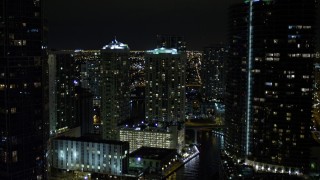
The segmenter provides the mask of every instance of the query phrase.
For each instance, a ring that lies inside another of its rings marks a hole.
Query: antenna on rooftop
[[[117,40],[115,35],[114,38],[115,43],[117,43]]]

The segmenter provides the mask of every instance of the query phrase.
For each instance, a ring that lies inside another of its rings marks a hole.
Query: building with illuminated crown
[[[101,60],[100,70],[101,76],[100,92],[101,96],[101,111],[102,131],[102,137],[105,139],[118,139],[117,126],[121,123],[128,119],[130,115],[130,93],[129,62],[128,60],[130,51],[128,45],[122,43],[115,40],[109,44],[103,47],[101,51],[100,50]]]
[[[146,86],[145,90],[146,104],[146,122],[158,122],[161,127],[161,123],[183,123],[185,119],[185,90],[186,80],[185,78],[186,74],[185,70],[186,58],[186,54],[182,52],[179,52],[175,49],[158,48],[158,49],[147,51],[145,56],[146,60],[145,68]]]
[[[230,55],[227,66],[226,119],[225,147],[235,157],[245,158],[247,164],[253,165],[256,170],[282,173],[297,174],[308,173],[312,169],[310,155],[312,140],[310,129],[312,113],[313,95],[315,50],[316,16],[316,0],[311,0],[248,0],[244,4],[231,7],[230,34]]]

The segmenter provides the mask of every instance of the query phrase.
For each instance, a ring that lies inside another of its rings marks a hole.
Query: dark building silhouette
[[[246,76],[246,61],[247,51],[246,47],[247,41],[247,25],[246,23],[248,8],[245,4],[240,4],[231,6],[229,14],[229,55],[226,61],[226,65],[225,69],[226,77],[225,108],[225,122],[226,126],[225,137],[225,147],[227,151],[234,155],[238,157],[243,157],[245,153],[244,141],[245,139],[245,120],[246,98],[245,99],[247,81]]]
[[[230,34],[230,40],[231,46],[228,66],[226,108],[226,147],[233,154],[244,158],[248,164],[252,165],[258,170],[296,174],[306,173],[310,167],[311,131],[310,133],[313,100],[314,68],[313,63],[315,59],[316,7],[316,0],[290,0],[270,1],[246,1],[245,4],[236,6],[231,9]]]
[[[45,65],[44,61],[44,51],[46,44],[44,23],[42,9],[43,1],[39,0],[2,0],[0,3],[0,88],[0,179],[45,179],[45,134],[47,122],[45,118],[45,114],[47,107],[44,103],[47,101],[43,95],[43,89],[46,83],[43,77]]]
[[[81,126],[81,136],[86,136],[84,135],[92,134],[94,131],[93,124],[94,126],[94,117],[93,108],[94,110],[93,103],[93,94],[89,91],[91,90],[80,87],[77,87],[76,90],[77,114],[79,115],[79,119]]]

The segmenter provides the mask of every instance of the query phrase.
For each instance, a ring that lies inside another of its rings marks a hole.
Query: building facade
[[[79,77],[80,73],[79,69],[76,68],[77,66],[74,56],[74,51],[53,51],[49,53],[48,57],[49,73],[49,106],[50,134],[52,135],[58,133],[60,129],[73,128],[80,125],[77,109],[77,97],[76,87],[80,87]]]
[[[232,68],[238,73],[237,84],[233,84],[229,80],[229,87],[233,85],[244,86],[246,91],[241,90],[241,106],[245,103],[245,109],[234,108],[234,112],[239,113],[235,119],[229,118],[233,115],[226,116],[226,120],[229,126],[226,134],[228,139],[233,138],[237,139],[238,144],[227,142],[230,149],[235,146],[240,156],[245,157],[247,163],[254,166],[258,170],[296,174],[307,173],[310,168],[310,152],[311,136],[310,127],[312,123],[312,115],[314,72],[316,19],[316,1],[312,0],[304,1],[300,0],[294,1],[287,0],[281,1],[266,0],[268,1],[246,1],[244,5],[245,12],[238,12],[239,17],[233,16],[231,32],[233,36],[233,42],[237,42],[237,45],[245,45],[243,49],[232,49],[230,53],[240,65]],[[226,112],[232,110],[235,102],[229,101],[226,105]],[[240,123],[240,134],[234,134],[235,123]],[[234,98],[238,96],[237,92],[231,90],[229,96]],[[236,25],[237,19],[240,24]]]
[[[114,175],[120,175],[127,174],[129,145],[128,142],[113,141],[101,140],[96,140],[89,138],[82,137],[80,138],[63,137],[59,137],[52,140],[52,162],[51,166],[56,169],[63,170],[90,172],[92,173]]]
[[[101,78],[101,106],[101,120],[103,124],[102,126],[103,136],[104,139],[118,139],[117,125],[122,123],[130,117],[130,84],[129,67],[130,67],[128,59],[129,57],[129,49],[128,45],[122,43],[115,40],[102,48],[101,53],[101,64],[100,68]]]
[[[171,169],[170,168],[170,166],[174,164],[178,159],[177,149],[169,149],[145,147],[141,147],[129,155],[129,170],[134,170],[143,171],[145,172],[157,174],[161,176],[161,175],[165,175],[165,170]]]
[[[246,72],[247,52],[246,45],[247,47],[247,17],[248,7],[244,4],[238,4],[230,7],[229,18],[229,53],[225,66],[226,79],[225,106],[225,124],[226,126],[224,134],[225,134],[225,143],[224,143],[226,150],[235,156],[240,157],[245,157],[245,148],[244,144],[245,138],[245,124],[246,116],[245,112],[246,108],[246,96],[245,96],[247,88],[247,76]]]
[[[140,127],[124,127],[120,128],[120,141],[128,141],[130,145],[130,152],[132,152],[144,146],[147,147],[151,147],[171,149],[177,149],[179,154],[184,146],[184,129],[180,129],[176,126],[171,126],[166,129],[162,128],[154,127],[148,127],[144,129]]]
[[[46,100],[42,93],[46,82],[43,69],[45,68],[44,57],[44,50],[46,47],[46,30],[43,15],[43,1],[39,0],[4,0],[0,2],[0,19],[1,23],[0,28],[0,127],[0,179],[45,179],[45,132],[47,123],[45,113],[47,108]]]
[[[146,56],[145,75],[146,83],[145,93],[146,101],[146,122],[156,122],[160,124],[167,123],[171,124],[182,123],[185,121],[185,100],[186,70],[185,72],[186,57],[185,53],[180,53],[175,49],[171,49],[159,48],[151,51],[147,51]]]

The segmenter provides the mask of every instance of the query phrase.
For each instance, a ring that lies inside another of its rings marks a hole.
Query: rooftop
[[[92,136],[73,137],[63,136],[59,136],[61,137],[56,137],[55,140],[67,140],[71,141],[86,142],[101,143],[106,144],[110,144],[123,145],[129,143],[125,141],[108,140],[101,139],[100,137]]]
[[[165,48],[161,47],[163,48],[157,48],[153,50],[148,50],[147,53],[152,54],[178,54],[177,49],[171,48],[169,49]]]
[[[129,50],[129,49],[128,45],[120,42],[115,39],[116,40],[114,40],[110,43],[107,45],[103,46],[102,50],[103,49],[107,49],[116,50]]]
[[[135,157],[140,158],[151,159],[160,160],[164,159],[172,154],[177,154],[177,150],[175,149],[166,149],[162,148],[146,147],[142,147],[134,151],[130,154],[130,157]]]

